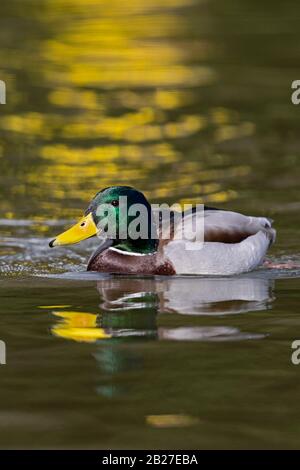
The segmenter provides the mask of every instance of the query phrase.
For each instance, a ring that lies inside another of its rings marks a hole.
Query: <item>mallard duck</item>
[[[75,225],[55,238],[50,243],[50,247],[76,243],[101,233],[101,243],[88,262],[87,271],[93,271],[115,273],[153,275],[199,274],[210,275],[232,275],[251,271],[261,264],[269,247],[275,240],[276,233],[272,226],[272,222],[269,218],[247,216],[234,212],[205,206],[201,214],[192,209],[184,212],[170,211],[171,229],[167,238],[160,213],[152,209],[143,193],[131,187],[125,186],[112,186],[99,191],[89,205],[82,219]],[[146,212],[145,224],[147,228],[143,236],[137,236],[129,228],[134,221],[131,210],[135,204],[141,204]],[[203,223],[203,242],[197,236],[193,238],[177,237],[178,227],[184,225],[184,233],[190,233],[200,216]],[[125,195],[127,199],[127,210],[124,217],[120,208],[120,202]],[[105,207],[106,211],[101,210]]]

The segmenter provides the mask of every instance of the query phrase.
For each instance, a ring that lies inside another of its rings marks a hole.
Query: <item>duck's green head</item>
[[[125,251],[145,253],[151,253],[156,251],[158,244],[156,228],[153,218],[151,207],[145,196],[139,191],[131,187],[125,186],[112,186],[99,191],[95,196],[89,205],[83,218],[75,225],[68,230],[59,235],[49,243],[51,247],[69,244],[73,244],[96,235],[104,236],[111,241],[114,246]]]

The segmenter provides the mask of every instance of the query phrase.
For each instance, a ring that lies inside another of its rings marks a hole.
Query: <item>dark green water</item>
[[[299,337],[300,263],[299,250],[300,108],[291,103],[291,84],[299,75],[300,34],[299,27],[300,7],[291,2],[167,0],[135,0],[125,4],[120,0],[101,1],[87,0],[3,0],[0,9],[0,79],[5,81],[7,89],[6,105],[0,105],[0,337],[7,345],[7,364],[0,366],[0,448],[225,448],[299,448],[300,431],[300,367],[291,364],[291,342]],[[92,276],[82,272],[96,241],[56,250],[48,249],[48,241],[82,213],[95,191],[111,184],[130,184],[144,191],[152,202],[204,202],[254,215],[273,217],[279,236],[269,255],[270,261],[294,264],[294,269],[260,269],[248,275],[218,279],[192,278],[162,279]]]

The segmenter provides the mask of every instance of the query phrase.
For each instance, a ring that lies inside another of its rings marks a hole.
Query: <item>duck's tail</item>
[[[276,238],[276,231],[272,226],[273,220],[270,218],[261,218],[261,219],[263,226],[263,230],[269,240],[269,246],[270,246],[275,242]]]

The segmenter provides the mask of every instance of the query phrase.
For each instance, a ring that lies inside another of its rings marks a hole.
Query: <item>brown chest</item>
[[[176,274],[174,267],[167,259],[162,258],[159,253],[139,256],[139,255],[124,254],[112,249],[107,249],[94,258],[92,258],[87,268],[88,271],[93,271],[114,273],[154,275],[172,275]]]

